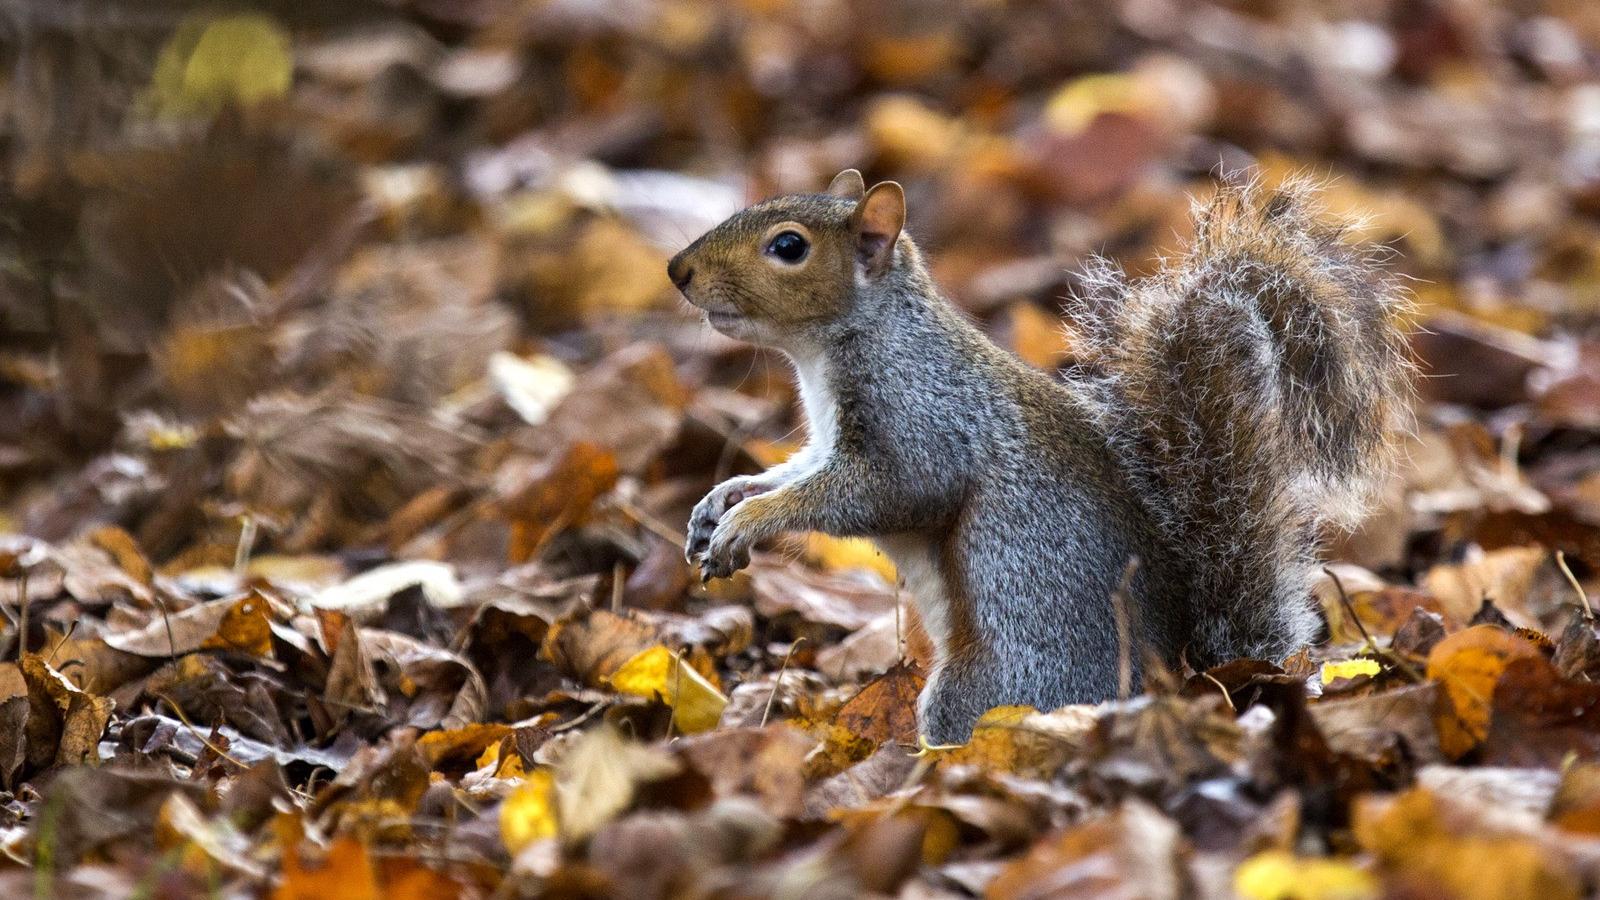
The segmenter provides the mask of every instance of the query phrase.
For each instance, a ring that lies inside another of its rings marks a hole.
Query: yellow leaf
[[[1253,856],[1240,865],[1235,874],[1235,892],[1245,900],[1359,900],[1378,896],[1378,886],[1372,875],[1342,860],[1298,858],[1283,850],[1270,850]]]
[[[1087,75],[1071,81],[1058,90],[1045,107],[1044,120],[1054,131],[1069,135],[1081,133],[1102,113],[1118,113],[1139,116],[1147,114],[1159,107],[1159,99],[1144,81],[1132,75],[1114,73]]]
[[[553,777],[548,769],[535,769],[515,788],[502,805],[500,813],[500,829],[503,843],[513,856],[532,842],[556,836],[557,823],[553,792]]]
[[[521,754],[510,754],[502,760],[500,753],[504,741],[497,741],[488,745],[476,759],[476,768],[480,771],[487,771],[496,777],[503,778],[520,778],[528,775],[523,765]]]
[[[1362,849],[1374,855],[1385,871],[1394,873],[1402,884],[1429,886],[1430,895],[1465,900],[1573,900],[1586,895],[1569,862],[1534,837],[1502,832],[1456,809],[1425,788],[1413,788],[1399,795],[1366,794],[1356,800],[1352,810],[1352,834]]]
[[[661,697],[673,710],[676,727],[685,734],[699,733],[716,727],[728,699],[692,667],[684,664],[681,658],[659,644],[640,652],[623,664],[609,679],[611,686],[619,692],[647,698]]]
[[[1351,679],[1362,676],[1374,676],[1378,674],[1381,668],[1376,660],[1368,658],[1358,658],[1347,660],[1324,663],[1321,669],[1321,680],[1325,685],[1337,679]]]
[[[1055,735],[1030,727],[1027,720],[1039,714],[1033,707],[1013,705],[992,708],[980,718],[967,744],[938,754],[941,765],[969,765],[989,770],[1044,779],[1065,764],[1072,749]]]
[[[289,34],[270,17],[259,14],[239,14],[217,18],[204,15],[192,16],[181,23],[160,53],[150,86],[149,101],[157,113],[184,115],[211,112],[230,104],[246,105],[286,95],[292,82],[293,62]]]
[[[813,564],[830,571],[845,569],[864,569],[876,572],[892,585],[898,581],[897,571],[893,563],[870,540],[859,538],[839,538],[817,533],[810,533],[807,537],[805,556]]]

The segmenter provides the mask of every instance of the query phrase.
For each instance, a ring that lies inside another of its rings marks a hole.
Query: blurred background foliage
[[[788,386],[768,355],[726,342],[700,325],[663,277],[666,256],[736,208],[771,193],[815,190],[847,165],[907,185],[912,225],[950,296],[1028,361],[1048,368],[1072,362],[1057,316],[1079,265],[1095,253],[1147,272],[1187,237],[1189,206],[1223,174],[1246,171],[1270,182],[1299,169],[1325,176],[1330,210],[1360,219],[1353,238],[1386,242],[1417,291],[1428,408],[1409,487],[1430,499],[1391,504],[1386,526],[1343,551],[1380,568],[1404,568],[1417,530],[1475,537],[1485,511],[1562,517],[1555,531],[1582,566],[1596,559],[1592,540],[1565,525],[1600,520],[1600,464],[1581,453],[1523,472],[1505,465],[1584,445],[1600,422],[1600,8],[1580,0],[1490,3],[1485,0],[862,2],[819,0],[480,0],[340,3],[12,2],[1,11],[0,410],[0,522],[47,540],[65,539],[94,523],[127,527],[156,560],[222,558],[250,519],[262,546],[294,551],[371,546],[406,506],[427,495],[441,517],[485,492],[505,500],[508,459],[536,468],[580,436],[619,452],[637,437],[638,418],[597,399],[581,428],[554,437],[537,427],[578,373],[643,338],[656,349],[613,368],[657,372],[644,382],[662,425],[655,445],[623,454],[620,474],[645,482],[771,461],[792,445]],[[518,540],[505,521],[478,558],[498,564]],[[665,522],[678,517],[683,486],[659,507]]]

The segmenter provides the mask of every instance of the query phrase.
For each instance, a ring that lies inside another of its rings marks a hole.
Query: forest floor
[[[47,897],[930,897],[1567,898],[1600,892],[1600,563],[1600,12],[1589,3],[1281,2],[884,3],[670,0],[263,3],[227,14],[162,3],[32,4],[0,24],[0,165],[0,686],[0,894]],[[1415,352],[1426,375],[1404,467],[1359,532],[1329,538],[1325,641],[1301,654],[1154,677],[1147,694],[1097,707],[995,711],[965,748],[917,754],[914,708],[929,650],[889,562],[864,543],[798,535],[732,578],[702,586],[682,557],[687,511],[717,480],[781,461],[804,434],[784,361],[711,332],[664,278],[669,255],[753,198],[821,188],[846,166],[905,183],[915,233],[947,293],[1002,344],[1044,370],[1072,363],[1061,303],[1094,253],[1144,274],[1182,246],[1218,172],[1247,171],[1269,183],[1305,169],[1325,179],[1329,211],[1363,219],[1353,238],[1387,243],[1417,297]]]

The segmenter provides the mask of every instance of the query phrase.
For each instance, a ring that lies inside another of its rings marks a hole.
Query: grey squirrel
[[[905,193],[892,181],[866,188],[860,173],[847,169],[822,194],[779,197],[738,212],[670,260],[668,277],[714,328],[732,337],[777,348],[793,362],[810,439],[795,456],[759,475],[733,478],[715,487],[692,511],[686,553],[706,578],[727,576],[747,565],[752,546],[786,531],[873,538],[897,566],[917,605],[936,652],[918,712],[924,742],[964,743],[981,714],[996,705],[1023,704],[1045,710],[1114,698],[1129,655],[1137,682],[1141,652],[1119,648],[1119,590],[1133,642],[1164,662],[1203,668],[1241,656],[1278,660],[1316,637],[1320,624],[1310,591],[1321,527],[1352,522],[1392,461],[1394,437],[1407,426],[1412,366],[1398,318],[1407,298],[1373,251],[1344,242],[1339,227],[1323,223],[1310,185],[1224,185],[1197,213],[1197,237],[1184,255],[1153,277],[1131,282],[1107,261],[1092,263],[1070,308],[1078,363],[1062,379],[1034,369],[996,345],[938,292],[905,225]]]

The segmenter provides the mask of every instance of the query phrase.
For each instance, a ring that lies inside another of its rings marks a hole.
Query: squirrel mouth
[[[744,321],[744,316],[736,312],[719,310],[709,310],[705,311],[707,322],[715,328],[720,328],[736,325]]]

